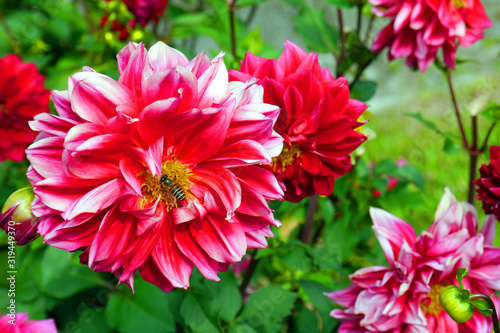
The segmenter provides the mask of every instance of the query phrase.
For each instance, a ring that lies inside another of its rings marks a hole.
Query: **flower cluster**
[[[230,78],[234,80],[245,81],[254,77],[259,79],[258,83],[264,87],[264,101],[281,107],[282,109],[274,128],[284,139],[284,147],[280,155],[273,159],[273,163],[268,167],[286,187],[285,199],[297,203],[307,196],[315,194],[330,195],[333,190],[335,179],[345,174],[351,167],[350,153],[366,140],[366,136],[355,130],[362,124],[357,120],[367,107],[363,102],[349,98],[349,87],[345,77],[335,79],[327,69],[320,67],[317,54],[313,53],[307,54],[293,43],[286,41],[284,53],[276,60],[263,58],[247,53],[239,71],[230,71]]]
[[[269,165],[282,149],[283,139],[272,130],[280,109],[276,106],[263,103],[263,88],[254,82],[229,82],[222,52],[211,61],[203,52],[190,61],[180,52],[159,41],[147,51],[142,44],[130,43],[118,53],[119,81],[114,80],[87,67],[69,79],[68,90],[54,91],[52,95],[58,115],[43,114],[36,117],[30,126],[41,133],[27,151],[28,160],[32,163],[27,174],[36,195],[32,205],[33,213],[40,218],[38,230],[48,244],[68,251],[83,250],[80,261],[97,271],[115,272],[121,281],[133,287],[134,274],[138,269],[142,277],[165,291],[188,287],[190,274],[195,265],[207,279],[218,280],[217,272],[226,270],[230,264],[240,261],[248,248],[263,248],[267,246],[266,237],[272,236],[270,225],[279,225],[265,200],[283,200],[283,192],[274,175],[260,165]]]
[[[457,46],[457,40],[464,47],[470,46],[475,42],[483,37],[483,30],[490,27],[492,23],[487,16],[480,0],[409,0],[405,1],[393,0],[368,0],[374,6],[373,10],[376,15],[391,18],[390,23],[375,37],[372,48],[373,52],[378,52],[387,47],[389,48],[388,56],[389,60],[396,58],[407,58],[407,66],[416,67],[423,73],[435,59],[439,49],[443,50],[444,62],[447,67],[455,69],[455,54]]]
[[[50,95],[49,91],[44,88],[44,77],[38,71],[34,63],[23,63],[17,55],[12,54],[0,59],[0,103],[0,161],[7,159],[15,161],[22,161],[25,157],[25,150],[33,141],[38,133],[31,130],[28,123],[35,115],[45,112],[49,112],[48,104]]]
[[[480,178],[474,181],[474,184],[478,186],[475,190],[478,192],[477,199],[482,202],[482,207],[486,214],[493,214],[499,222],[500,220],[500,146],[490,146],[490,155],[491,163],[487,165],[483,164],[479,170],[480,174]]]
[[[414,230],[408,223],[380,209],[372,208],[370,212],[374,225],[375,234],[384,252],[390,267],[375,266],[361,269],[349,277],[353,284],[345,289],[329,293],[328,297],[345,308],[345,310],[335,309],[330,314],[342,322],[338,332],[490,332],[492,328],[491,318],[486,318],[477,312],[467,323],[458,324],[449,317],[440,304],[438,298],[441,290],[448,285],[457,284],[455,278],[456,270],[463,267],[469,269],[470,274],[463,279],[464,286],[474,292],[492,295],[497,308],[500,303],[497,296],[491,291],[500,289],[500,248],[491,245],[495,235],[495,220],[488,216],[479,234],[476,210],[470,204],[457,201],[447,188],[435,214],[435,220],[428,231],[417,237]]]

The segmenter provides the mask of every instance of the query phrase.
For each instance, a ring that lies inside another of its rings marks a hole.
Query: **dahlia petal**
[[[210,257],[216,261],[234,263],[240,261],[243,256],[246,252],[247,245],[244,231],[239,223],[230,223],[224,219],[219,217],[211,217],[210,214],[206,220],[205,220],[201,229],[191,227],[190,231],[192,235],[197,242]]]
[[[240,183],[242,194],[242,201],[240,205],[237,210],[241,213],[254,216],[261,216],[268,215],[271,211],[267,204],[265,198],[259,193],[255,191],[249,186],[246,183],[242,182]]]
[[[56,177],[61,176],[65,176],[62,166],[61,155],[62,157],[62,146],[64,139],[60,137],[50,137],[34,142],[26,151],[27,158],[30,162],[32,167],[38,174],[44,178]]]
[[[153,74],[153,72],[147,63],[148,59],[147,57],[148,55],[142,43],[141,42],[138,46],[130,56],[127,65],[120,75],[118,82],[122,84],[129,89],[138,97],[140,97],[142,92],[142,84],[144,80]]]
[[[156,73],[172,68],[176,66],[181,66],[186,67],[189,61],[185,55],[179,51],[175,49],[170,47],[163,42],[159,41],[152,46],[148,51],[148,55],[150,59],[150,62],[154,72]]]
[[[68,220],[72,219],[81,214],[86,213],[96,213],[110,206],[117,201],[122,194],[127,190],[126,182],[120,179],[114,179],[97,187],[90,191],[86,194],[72,203],[62,215],[63,218]]]
[[[228,73],[223,60],[224,53],[222,52],[212,61],[212,65],[198,78],[198,107],[202,109],[205,108],[210,107],[215,103],[219,103],[224,95],[226,94],[228,86]]]
[[[212,164],[227,167],[234,167],[261,164],[271,164],[272,159],[265,148],[260,144],[251,140],[241,140],[221,149],[216,153],[207,161],[203,163],[208,165]]]
[[[187,289],[189,285],[189,277],[193,268],[193,264],[185,257],[176,244],[175,239],[173,225],[172,221],[167,217],[167,221],[163,225],[164,229],[160,232],[160,236],[152,252],[152,257],[156,265],[162,274],[171,282],[174,287]]]
[[[138,110],[134,95],[128,88],[107,77],[93,77],[78,82],[75,86],[71,95],[72,105],[73,109],[81,118],[94,123],[101,124],[105,124],[107,120],[116,115],[116,106],[124,104],[131,106],[134,111]],[[137,116],[137,111],[132,114],[127,114],[133,117]]]
[[[122,174],[125,180],[136,193],[138,196],[142,195],[141,183],[137,177],[143,169],[143,166],[139,163],[129,158],[125,158],[120,161],[119,166]]]
[[[397,34],[401,31],[403,27],[407,25],[410,20],[410,19],[412,12],[414,6],[412,2],[408,1],[404,1],[402,5],[398,12],[398,13],[395,18],[394,23],[393,30],[394,28],[394,33]]]
[[[204,52],[202,52],[199,54],[188,63],[185,67],[193,73],[198,78],[199,78],[213,65],[209,58],[208,57]]]
[[[234,174],[226,169],[216,166],[211,166],[207,165],[202,167],[198,167],[193,170],[193,174],[189,179],[195,183],[203,184],[215,193],[225,209],[226,218],[229,220],[241,203],[241,187]]]
[[[296,71],[296,70],[302,63],[307,57],[307,53],[297,45],[293,43],[288,40],[285,40],[284,45],[285,47],[283,53],[279,57],[277,61],[280,66],[284,71],[284,75],[286,76]]]
[[[415,38],[414,39],[415,32],[408,28],[402,30],[400,34],[398,34],[394,40],[390,49],[390,53],[393,57],[398,58],[402,58],[410,56],[414,50],[414,43],[412,42]]]
[[[163,137],[166,132],[166,126],[168,122],[173,123],[177,121],[175,114],[179,104],[179,98],[170,98],[165,100],[160,100],[146,106],[139,116],[139,120],[137,123],[137,128],[145,145],[149,146],[155,142],[158,138]],[[187,115],[178,115],[177,118],[186,118]],[[189,112],[188,115],[190,115],[194,112]]]
[[[282,196],[284,195],[283,191],[279,185],[277,180],[275,176],[270,172],[262,168],[255,166],[250,166],[245,168],[245,172],[238,173],[237,177],[255,191],[259,193],[264,196],[268,200],[282,200]]]
[[[34,121],[29,122],[31,128],[35,131],[44,132],[53,136],[64,137],[70,129],[74,126],[78,124],[78,122],[62,117],[53,115],[46,113],[40,113],[34,117]]]
[[[166,278],[158,268],[154,262],[153,259],[149,259],[140,269],[140,274],[142,278],[146,281],[151,283],[157,286],[162,290],[167,293],[173,290],[173,286],[171,282]]]
[[[52,90],[51,94],[54,105],[57,112],[59,116],[74,121],[80,122],[83,120],[71,109],[71,103],[69,94],[69,90],[62,91]]]
[[[328,293],[324,293],[325,297],[326,296],[336,303],[346,308],[353,306],[357,297],[359,293],[362,289],[355,284],[353,284],[348,287],[344,289]]]
[[[414,7],[412,12],[411,15],[409,26],[411,29],[416,31],[422,29],[428,22],[432,16],[433,12],[429,7],[425,5],[421,2],[417,2]]]
[[[377,53],[381,51],[384,48],[392,44],[392,42],[396,36],[393,31],[393,27],[392,23],[391,23],[380,31],[375,37],[373,41],[372,48],[372,52]]]
[[[493,215],[489,215],[483,223],[480,233],[484,236],[484,244],[487,245],[492,245],[493,241],[495,237],[496,229],[495,219]]]
[[[206,252],[202,249],[197,241],[192,236],[189,225],[185,224],[181,224],[175,227],[175,241],[180,250],[187,258],[191,260],[205,278],[216,281],[221,280],[217,275],[218,262],[209,257]]]
[[[190,134],[181,139],[176,148],[176,158],[183,163],[191,164],[195,164],[207,159],[211,156],[221,147],[230,124],[234,106],[234,102],[219,109],[204,109],[200,118],[192,129]]]
[[[297,119],[302,112],[303,108],[303,100],[300,91],[296,87],[292,86],[288,86],[285,90],[283,98],[285,106],[286,116],[286,127],[290,130],[291,126]]]
[[[198,96],[198,82],[195,75],[192,72],[185,68],[180,66],[174,66],[174,67],[155,74],[149,77],[144,83],[142,94],[141,105],[146,106],[160,100],[167,100],[173,98],[178,98],[180,104],[179,109],[182,111],[191,109],[197,106]]]
[[[481,30],[489,28],[492,26],[492,22],[488,17],[481,2],[482,1],[477,0],[473,2],[473,8],[467,12],[467,15],[465,19],[468,26],[475,30]]]
[[[394,267],[394,260],[398,255],[404,240],[409,244],[413,244],[416,236],[413,228],[408,223],[385,211],[377,208],[370,207],[370,215],[374,224],[373,228],[375,231],[376,236],[386,256],[390,265]]]
[[[126,68],[128,64],[129,60],[131,56],[139,46],[139,44],[131,41],[127,44],[118,52],[117,57],[118,67],[119,73],[121,76],[121,74]]]

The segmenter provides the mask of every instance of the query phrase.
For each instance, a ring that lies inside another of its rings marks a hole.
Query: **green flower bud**
[[[469,303],[468,298],[464,298],[458,286],[453,285],[449,285],[443,289],[440,293],[439,298],[440,303],[449,315],[455,322],[459,323],[463,323],[471,319],[474,313],[474,307]]]
[[[7,235],[18,241],[18,245],[23,245],[35,239],[37,235],[37,226],[39,221],[38,217],[34,216],[31,210],[31,204],[34,198],[34,194],[31,187],[25,187],[15,192],[8,198],[3,207],[0,216],[0,228],[7,232]]]

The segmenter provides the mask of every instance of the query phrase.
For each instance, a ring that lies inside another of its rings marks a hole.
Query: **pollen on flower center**
[[[435,316],[436,316],[444,310],[439,301],[439,295],[442,290],[447,286],[441,283],[431,285],[431,291],[427,294],[429,298],[424,300],[419,304],[425,314],[429,314]]]
[[[465,0],[453,0],[454,5],[457,10],[459,10],[466,7],[466,4]]]
[[[178,205],[178,201],[182,201],[190,197],[193,197],[189,190],[192,183],[189,179],[189,175],[191,174],[191,170],[187,168],[181,163],[171,159],[162,163],[162,174],[153,176],[149,170],[144,171],[144,181],[141,187],[142,192],[146,200],[151,203],[154,202],[161,196],[161,200],[165,202],[168,211],[170,210]]]
[[[287,146],[285,143],[282,151],[279,156],[273,158],[270,166],[273,170],[277,171],[281,169],[281,172],[284,172],[287,166],[292,165],[296,159],[300,156],[300,149],[298,145],[292,143]]]

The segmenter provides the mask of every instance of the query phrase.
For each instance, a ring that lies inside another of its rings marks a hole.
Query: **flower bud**
[[[458,323],[463,323],[471,319],[474,313],[474,309],[472,305],[462,296],[461,291],[458,286],[453,285],[449,285],[442,290],[439,296],[439,300],[441,304],[446,311],[453,320]]]
[[[37,234],[38,217],[34,216],[31,210],[31,204],[34,198],[34,194],[31,187],[25,187],[11,194],[3,206],[0,216],[0,228],[4,230],[8,235],[13,237],[18,243],[18,245],[23,245],[28,243],[35,239]]]

